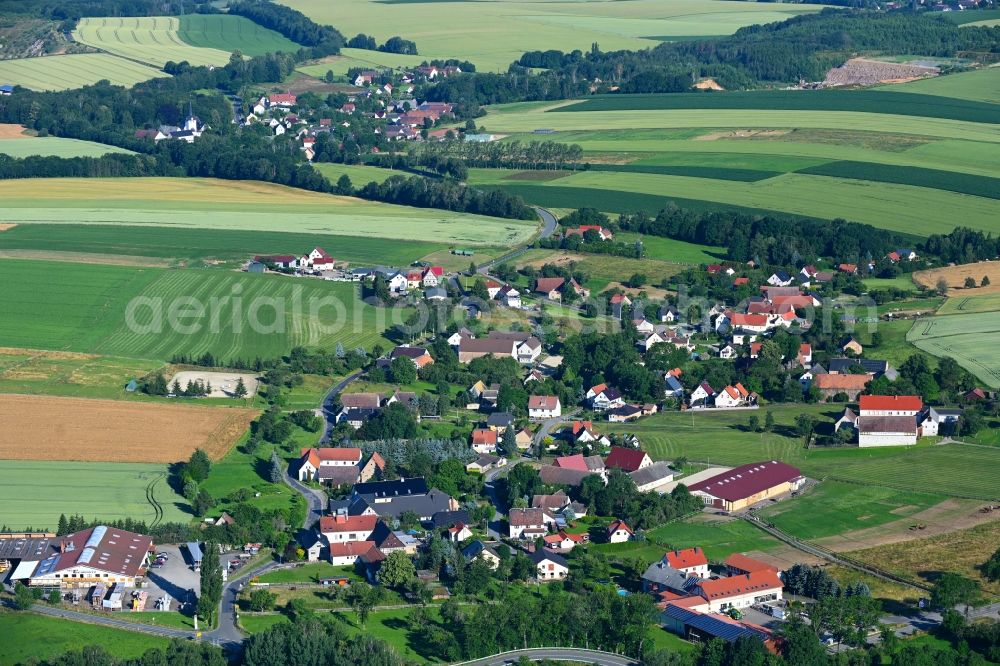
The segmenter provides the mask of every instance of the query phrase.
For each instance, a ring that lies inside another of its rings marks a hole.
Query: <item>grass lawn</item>
[[[5,259],[0,262],[0,280],[7,288],[0,296],[0,306],[6,313],[0,325],[0,345],[91,352],[134,358],[167,359],[180,352],[198,355],[208,351],[223,359],[271,358],[288,352],[294,345],[331,347],[340,342],[347,349],[391,344],[378,333],[407,315],[406,309],[386,311],[361,303],[357,284],[198,269],[175,271],[85,264],[63,264],[65,271],[52,270],[57,265]],[[187,312],[173,322],[170,312]]]
[[[283,483],[271,483],[268,477],[272,447],[263,445],[252,455],[245,454],[239,446],[234,448],[220,461],[213,463],[208,477],[201,485],[218,502],[210,515],[217,516],[236,502],[230,500],[237,491],[246,490],[248,496],[244,501],[262,510],[268,510],[293,506],[304,506],[304,500],[299,494]]]
[[[85,53],[77,54],[26,58],[0,61],[0,79],[9,83],[40,91],[72,89],[94,84],[103,79],[109,80],[112,84],[129,87],[146,80],[167,75],[158,69],[105,53]]]
[[[804,449],[802,439],[791,430],[795,417],[803,412],[815,415],[820,424],[830,424],[842,413],[843,405],[776,405],[762,408],[760,418],[768,410],[774,411],[776,430],[770,433],[754,433],[744,430],[749,415],[744,412],[722,413],[718,410],[661,413],[632,424],[607,424],[606,431],[634,433],[654,459],[672,459],[683,455],[693,461],[709,461],[714,464],[737,465],[764,460],[782,460],[798,467],[808,476],[818,479],[830,478],[917,492],[988,499],[994,499],[996,494],[992,476],[1000,472],[1000,450],[958,445],[920,445],[913,447],[891,447],[875,450],[850,447],[831,449]]]
[[[448,252],[442,244],[417,240],[402,240],[335,235],[324,232],[287,233],[282,231],[244,231],[236,229],[202,229],[123,225],[22,223],[0,234],[0,251],[30,259],[49,257],[56,251],[71,260],[74,256],[87,263],[117,263],[156,266],[173,264],[182,267],[215,266],[220,262],[234,268],[257,254],[303,254],[317,245],[336,253],[336,259],[354,264],[385,264],[403,266],[429,253]]]
[[[277,624],[291,622],[287,616],[280,614],[257,615],[253,614],[240,614],[239,625],[248,633],[253,634],[263,632]]]
[[[0,633],[3,637],[4,646],[0,653],[0,664],[5,666],[28,662],[32,660],[52,660],[70,650],[78,650],[85,645],[99,645],[120,659],[139,657],[146,651],[153,648],[165,648],[168,643],[167,639],[131,631],[60,619],[29,613],[17,613],[0,609]]]
[[[69,462],[63,461],[4,461],[0,462],[0,503],[4,508],[1,522],[13,529],[32,528],[55,530],[60,514],[81,514],[87,519],[113,520],[131,518],[153,523],[156,518],[154,508],[147,500],[147,488],[151,488],[154,497],[163,508],[165,522],[189,522],[190,516],[186,500],[173,492],[166,482],[166,466],[154,464]],[[36,483],[40,477],[50,481],[43,487]]]
[[[631,243],[641,241],[645,249],[647,258],[681,264],[693,264],[712,263],[717,261],[726,254],[727,249],[720,247],[705,246],[664,237],[622,232],[615,236],[616,241]]]
[[[732,553],[771,549],[780,545],[779,541],[744,521],[736,519],[725,521],[712,520],[709,516],[698,515],[688,519],[668,524],[647,532],[648,538],[667,543],[677,549],[697,546],[701,546],[711,560],[722,560]]]
[[[916,286],[909,275],[905,274],[892,278],[865,278],[862,281],[866,289],[870,290],[892,288],[904,290],[916,291]]]
[[[347,577],[354,581],[362,581],[362,577],[358,575],[353,566],[335,566],[322,562],[315,562],[289,569],[283,569],[267,572],[256,579],[262,583],[317,583],[324,578]]]
[[[393,647],[405,660],[423,663],[430,663],[442,661],[430,651],[430,647],[420,643],[416,635],[411,632],[408,627],[407,618],[411,611],[409,608],[396,610],[376,611],[371,613],[364,627],[361,627],[356,614],[350,611],[338,612],[334,616],[350,634],[365,634],[384,641]],[[433,622],[441,623],[440,611],[432,606],[427,608],[429,617]]]
[[[0,182],[0,197],[4,202],[4,221],[88,224],[118,224],[200,229],[285,232],[350,236],[360,234],[373,239],[419,239],[423,241],[469,245],[514,245],[534,235],[539,222],[510,220],[432,209],[407,207],[336,196],[254,181],[231,181],[195,178],[56,178]],[[339,258],[336,245],[325,247],[335,259]]]
[[[284,409],[291,411],[313,409],[319,408],[327,392],[344,377],[340,376],[303,375],[303,383],[290,389],[284,394],[285,400]]]
[[[807,540],[874,526],[910,516],[945,500],[942,496],[831,481],[825,481],[800,496],[788,499],[765,509],[761,514],[781,529],[799,538]]]
[[[126,394],[123,389],[130,379],[142,376],[162,366],[160,362],[114,357],[8,348],[0,348],[0,393],[39,394],[111,399],[144,398],[138,394]]]

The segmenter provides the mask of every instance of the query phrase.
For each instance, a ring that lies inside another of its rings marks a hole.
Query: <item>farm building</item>
[[[916,444],[918,436],[918,427],[917,416],[923,409],[922,399],[918,396],[880,396],[866,395],[860,397],[857,424],[859,447],[910,445]]]
[[[772,460],[744,465],[688,486],[691,493],[700,497],[706,505],[727,511],[740,511],[758,502],[796,490],[801,487],[805,480],[798,469],[785,463]]]
[[[88,588],[97,583],[133,586],[142,581],[146,573],[148,554],[154,549],[151,537],[101,525],[64,536],[22,539],[0,538],[0,558],[19,561],[9,580],[19,580],[33,586],[47,586],[64,588]]]
[[[829,399],[841,393],[846,394],[850,400],[856,400],[860,394],[871,380],[871,376],[866,374],[858,375],[841,375],[825,373],[815,375],[812,381],[812,386],[818,390],[823,399]]]
[[[357,482],[360,472],[361,450],[356,448],[339,448],[319,447],[321,448],[302,448],[297,473],[297,477],[299,481],[313,480],[338,485]]]

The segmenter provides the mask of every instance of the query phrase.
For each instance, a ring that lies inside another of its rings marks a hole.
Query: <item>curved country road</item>
[[[324,433],[321,439],[320,443],[325,444],[329,442],[330,435],[336,415],[334,407],[337,397],[347,385],[356,380],[363,374],[363,370],[359,370],[345,378],[333,386],[327,393],[323,400],[321,411],[322,418],[324,419]]]
[[[457,666],[500,666],[504,664],[516,663],[521,657],[526,657],[531,661],[548,660],[569,661],[596,664],[600,666],[639,666],[640,662],[630,657],[601,651],[575,648],[532,648],[528,649],[511,651],[472,661],[464,662]]]

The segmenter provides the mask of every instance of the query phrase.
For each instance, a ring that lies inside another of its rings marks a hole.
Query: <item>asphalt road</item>
[[[557,230],[557,218],[550,212],[544,208],[534,207],[533,208],[543,222],[542,229],[539,234],[539,239],[544,239],[549,237]],[[488,275],[489,270],[492,266],[505,263],[529,250],[531,246],[525,245],[490,261],[482,264],[477,267],[477,273],[484,275]]]
[[[330,435],[334,422],[336,414],[334,407],[336,399],[339,394],[347,385],[356,380],[363,374],[363,370],[358,370],[341,381],[332,387],[325,396],[322,404],[321,413],[324,420],[324,433],[320,443],[324,444],[329,442]]]
[[[305,486],[296,479],[286,470],[285,479],[286,484],[299,493],[306,499],[309,509],[303,522],[302,529],[309,529],[323,514],[327,505],[327,496],[322,492]]]
[[[523,650],[511,651],[480,659],[463,663],[462,666],[499,666],[505,664],[516,663],[522,656],[534,661],[547,660],[570,661],[595,664],[601,666],[639,666],[640,662],[629,657],[600,651],[572,648],[534,648]]]

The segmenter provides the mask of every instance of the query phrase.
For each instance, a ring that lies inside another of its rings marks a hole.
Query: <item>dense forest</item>
[[[217,9],[208,0],[74,0],[70,1],[48,0],[0,0],[0,16],[28,16],[51,19],[57,21],[78,19],[83,17],[126,16],[154,16],[175,15],[189,13],[218,13]]]
[[[337,53],[345,43],[343,35],[335,28],[316,23],[300,12],[283,5],[255,0],[244,0],[228,4],[228,13],[245,17],[260,25],[275,31],[300,44],[328,51],[327,55]]]
[[[461,114],[474,115],[480,105],[525,100],[562,99],[615,89],[623,93],[686,92],[700,77],[714,77],[725,89],[741,89],[822,80],[827,70],[860,53],[923,53],[939,57],[952,56],[959,52],[1000,53],[1000,27],[961,27],[939,15],[898,12],[885,14],[856,10],[828,9],[816,14],[804,15],[776,23],[744,27],[730,37],[665,43],[648,50],[602,52],[596,43],[588,52],[535,51],[527,53],[504,74],[479,74],[445,79],[426,92],[431,99],[456,103]],[[546,70],[534,75],[529,68],[541,67]]]

